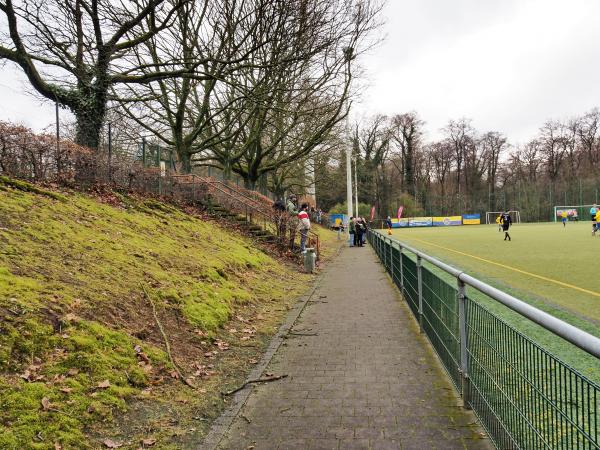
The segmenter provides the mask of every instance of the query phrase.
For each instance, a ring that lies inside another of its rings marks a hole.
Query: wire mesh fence
[[[377,232],[369,232],[368,239],[393,280],[402,292],[422,331],[426,334],[454,384],[463,397],[465,406],[473,409],[498,449],[600,449],[600,386],[583,376],[578,369],[570,366],[490,311],[475,298],[489,295],[471,286],[472,291],[467,292],[461,271],[441,263],[434,265],[435,258],[427,257],[428,262],[423,261],[424,255],[388,238]],[[594,362],[600,366],[600,346],[596,348]],[[595,347],[600,341],[588,335]],[[447,280],[456,279],[455,286]]]

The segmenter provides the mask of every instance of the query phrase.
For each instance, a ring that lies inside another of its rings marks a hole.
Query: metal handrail
[[[405,249],[446,272],[468,285],[473,287],[506,306],[510,309],[525,317],[595,357],[600,358],[600,338],[584,331],[500,290],[471,276],[466,273],[397,240],[388,237],[376,230],[371,230],[371,232],[379,234],[384,241],[389,241],[391,245],[397,244],[400,249]]]

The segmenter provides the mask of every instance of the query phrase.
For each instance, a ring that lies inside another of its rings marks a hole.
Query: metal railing
[[[394,282],[399,288],[419,323],[420,328],[428,337],[464,402],[465,407],[473,409],[496,447],[502,449],[600,449],[600,387],[492,312],[473,297],[484,296],[502,304],[591,355],[600,369],[600,339],[574,327],[432,257],[375,231],[369,231],[368,239]]]

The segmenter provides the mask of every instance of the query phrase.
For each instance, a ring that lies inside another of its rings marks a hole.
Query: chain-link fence
[[[376,231],[368,234],[369,241],[395,283],[402,292],[421,329],[428,337],[454,384],[463,397],[465,406],[474,410],[497,448],[506,449],[600,449],[600,386],[582,375],[580,368],[572,367],[489,310],[478,299],[483,296],[488,300],[503,304],[554,333],[555,339],[565,339],[573,352],[585,352],[590,364],[600,367],[600,340],[481,282],[448,265],[389,238]]]
[[[36,134],[25,128],[0,122],[0,174],[33,182],[49,183],[79,189],[85,189],[98,185],[106,185],[113,189],[154,195],[183,204],[196,206],[207,209],[247,228],[250,234],[261,240],[274,241],[283,247],[299,249],[300,233],[296,231],[297,219],[286,212],[280,213],[272,208],[273,202],[267,195],[240,187],[240,180],[224,180],[213,170],[204,177],[197,174],[181,175],[176,173],[173,152],[143,140],[137,151],[125,152],[115,152],[111,146],[104,146],[94,151],[67,141],[57,141],[54,136]],[[319,249],[320,244],[318,234],[309,231],[308,246]]]

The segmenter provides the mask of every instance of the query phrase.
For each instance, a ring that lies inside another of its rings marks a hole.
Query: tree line
[[[377,0],[0,0],[0,59],[14,64],[24,73],[35,92],[72,112],[75,118],[74,141],[80,145],[99,150],[108,120],[117,128],[127,128],[134,135],[144,135],[175,152],[178,171],[188,173],[199,165],[217,168],[227,176],[238,174],[252,189],[260,178],[269,177],[274,188],[280,191],[287,189],[290,169],[323,147],[347,114],[356,57],[375,44],[381,5]]]
[[[600,164],[600,111],[596,108],[576,117],[563,120],[548,120],[541,125],[537,134],[524,144],[512,145],[504,133],[497,131],[479,131],[474,128],[470,119],[450,120],[441,130],[441,139],[427,140],[424,136],[424,122],[415,111],[391,116],[377,115],[354,124],[350,139],[357,173],[359,201],[376,206],[380,216],[393,215],[400,204],[405,206],[409,214],[442,214],[481,213],[506,209],[520,209],[528,220],[548,220],[551,207],[556,205],[592,203],[597,201]],[[321,197],[328,208],[345,200],[345,190],[333,188],[337,185],[344,187],[345,169],[343,151],[321,163],[324,176],[319,177]]]

